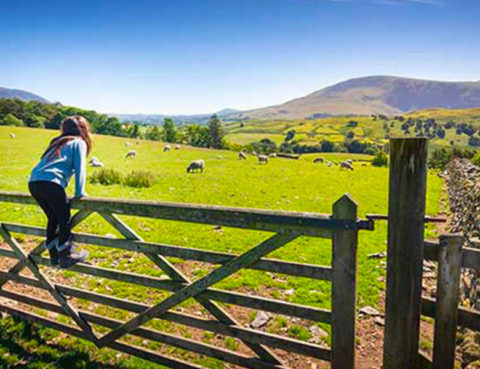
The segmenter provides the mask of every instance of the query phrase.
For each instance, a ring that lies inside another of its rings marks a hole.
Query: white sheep
[[[331,167],[332,165],[331,161],[327,161],[326,163],[327,167]]]
[[[96,162],[92,162],[91,165],[93,167],[99,167],[103,168],[104,166],[104,164],[103,163],[99,161],[94,161]]]
[[[125,146],[127,147],[131,147],[132,145],[132,143],[130,142],[125,142]]]
[[[104,167],[104,165],[97,157],[93,157],[91,158],[90,158],[89,162],[92,167]]]
[[[269,160],[268,156],[264,155],[257,155],[259,165],[260,164],[264,163],[267,164],[268,162],[268,158]]]
[[[14,133],[10,133],[10,138],[13,139],[15,138],[15,134]]]
[[[270,153],[269,156],[271,158],[276,158],[277,157],[276,153]]]
[[[354,170],[353,165],[346,161],[344,161],[340,163],[340,169],[345,169],[353,171]]]
[[[163,152],[167,152],[171,150],[171,149],[170,145],[166,145],[165,147],[164,145]]]
[[[315,164],[320,163],[324,163],[324,158],[322,157],[318,157],[314,159],[313,163]]]
[[[352,159],[349,159],[345,160],[345,162],[351,164],[349,165],[353,165],[353,160]]]
[[[129,157],[135,158],[137,154],[135,150],[130,150],[128,153],[127,151],[126,158],[131,158]]]
[[[201,159],[199,160],[195,160],[191,162],[187,168],[187,173],[194,172],[198,170],[199,170],[203,173],[205,167],[205,163],[203,159],[202,161]]]
[[[178,145],[175,145],[175,150],[180,150],[180,145],[176,144]]]
[[[239,160],[247,160],[247,157],[245,153],[246,152],[240,151],[238,155]]]

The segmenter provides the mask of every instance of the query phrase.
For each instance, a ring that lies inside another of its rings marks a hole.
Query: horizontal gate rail
[[[81,233],[73,233],[73,241],[81,243],[120,249],[135,252],[140,252],[157,254],[169,257],[175,257],[187,260],[192,260],[206,262],[213,264],[224,264],[236,256],[231,254],[163,244],[104,237]],[[331,267],[290,262],[272,259],[262,259],[245,269],[250,269],[273,272],[277,273],[323,280],[331,280]],[[45,236],[45,228],[9,223],[1,223],[11,232],[35,236]]]
[[[247,208],[235,208],[219,206],[161,202],[113,199],[90,198],[80,200],[72,199],[72,208],[76,209],[152,218],[233,227],[245,229],[279,232],[293,232],[310,236],[331,238],[333,230],[349,229],[347,230],[373,229],[373,221],[365,220],[348,220],[332,219],[329,215],[304,212],[271,211]],[[34,200],[27,194],[0,192],[0,202],[7,202],[37,205]]]
[[[354,335],[357,231],[373,229],[373,221],[356,219],[357,205],[347,196],[343,196],[334,206],[334,216],[314,213],[303,213],[189,204],[93,198],[72,201],[72,208],[80,210],[72,217],[71,226],[75,226],[97,212],[125,238],[113,238],[73,232],[73,242],[134,252],[148,259],[166,275],[157,277],[87,264],[78,264],[69,269],[73,272],[170,292],[169,296],[153,306],[48,281],[43,275],[44,267],[50,267],[50,260],[40,255],[45,250],[43,242],[26,255],[12,235],[20,234],[44,238],[45,228],[0,221],[1,235],[11,249],[0,248],[0,257],[15,259],[17,263],[7,271],[0,271],[0,297],[69,317],[78,327],[67,325],[15,308],[0,305],[0,310],[93,342],[99,347],[108,347],[174,368],[201,368],[193,364],[121,342],[127,334],[169,345],[197,354],[209,356],[232,364],[254,369],[287,369],[286,364],[270,349],[275,349],[332,362],[332,369],[353,369],[354,357]],[[272,232],[267,239],[241,254],[235,254],[145,241],[120,219],[115,214]],[[331,310],[216,288],[213,286],[242,269],[247,269],[331,282],[334,295]],[[300,318],[312,322],[332,324],[332,348],[243,326],[216,302]],[[301,236],[333,239],[332,267],[273,259],[265,256]],[[173,334],[154,330],[143,325],[149,321],[158,319],[238,339],[251,349],[252,354],[247,355]],[[135,316],[126,322],[71,307],[72,298],[120,309]],[[192,281],[173,264],[166,257],[208,263],[216,267],[204,277]],[[194,298],[211,317],[197,316],[174,310],[177,306],[188,298]],[[54,299],[41,299],[15,292],[15,282],[47,291]],[[0,201],[35,205],[35,201],[28,195],[0,192]],[[109,329],[103,336],[92,328],[91,324]],[[20,274],[27,266],[36,278]]]

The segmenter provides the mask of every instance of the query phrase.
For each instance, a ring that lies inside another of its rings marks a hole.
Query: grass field
[[[365,142],[375,142],[384,145],[387,141],[385,137],[384,123],[388,124],[390,137],[401,137],[405,135],[401,129],[402,123],[391,119],[385,121],[371,117],[328,117],[310,120],[252,120],[241,122],[231,122],[226,125],[227,133],[226,140],[232,143],[243,145],[258,141],[264,138],[269,138],[279,144],[283,141],[287,132],[292,129],[296,130],[295,140],[302,144],[315,145],[325,139],[337,143],[343,142],[347,133],[353,130],[355,139]],[[443,125],[448,121],[472,124],[476,129],[480,129],[480,108],[470,109],[434,109],[422,110],[405,114],[404,117],[425,120],[430,118]],[[455,134],[455,129],[447,129],[445,139],[434,138],[431,143],[431,147],[450,147],[450,141],[454,142],[455,146],[462,147],[468,146],[468,136],[464,134],[459,135]],[[352,119],[359,124],[354,128],[346,126]]]
[[[125,154],[130,148],[125,147],[125,139],[102,136],[95,136],[93,154],[108,167],[116,168],[124,173],[137,169],[147,169],[157,175],[157,183],[150,188],[136,189],[119,185],[106,186],[87,184],[89,196],[146,200],[155,200],[330,213],[333,203],[346,192],[358,202],[360,216],[370,213],[386,214],[387,207],[388,170],[354,162],[355,172],[340,171],[338,167],[313,164],[314,155],[304,155],[298,160],[275,158],[266,165],[258,165],[255,157],[249,156],[247,161],[238,161],[236,152],[201,149],[182,146],[179,151],[162,152],[163,143],[144,141],[133,147],[137,152],[137,159],[124,159]],[[122,217],[144,240],[211,250],[239,253],[265,239],[267,233],[224,228],[220,230],[208,226],[130,217]],[[50,140],[57,132],[36,129],[0,127],[0,191],[26,192],[29,173]],[[260,295],[330,309],[330,284],[322,281],[313,281],[303,278],[287,277],[280,280],[267,273],[241,270],[215,287]],[[386,223],[377,221],[375,232],[360,232],[358,255],[358,302],[360,306],[377,304],[379,291],[384,288],[382,261],[367,258],[367,254],[386,250]],[[169,294],[122,283],[95,279],[65,270],[61,276],[75,286],[146,303],[153,303]],[[325,240],[303,237],[270,255],[280,259],[324,265],[330,264],[331,244]],[[146,258],[133,254],[87,246],[91,254],[91,264],[156,276],[162,275]],[[1,203],[0,208],[0,222],[4,221],[43,226],[46,220],[38,207]],[[119,364],[122,360],[108,350],[98,351],[78,340],[63,338],[60,347],[79,347],[96,360],[117,364],[122,368],[159,367],[130,359],[127,367]],[[276,316],[266,328],[275,333],[286,327],[287,335],[301,339],[309,339],[308,325]],[[442,182],[435,173],[428,175],[427,214],[438,214],[440,207]],[[150,343],[150,348],[186,359],[209,367],[224,368],[223,364],[176,349]],[[104,235],[117,233],[98,216],[94,215],[78,227],[79,231]],[[156,321],[149,323],[153,327],[187,337],[193,333],[184,327]],[[205,159],[206,169],[204,173],[186,174],[186,167],[192,159]],[[98,313],[125,319],[129,314],[109,310],[83,302],[84,306]],[[238,349],[235,342],[205,335],[202,340],[234,350]],[[369,160],[369,156],[345,154],[321,154],[332,161],[348,158],[361,161]],[[187,265],[186,272],[193,277],[204,276],[210,269],[200,264]],[[195,309],[195,303],[189,300],[181,306],[186,309]],[[247,311],[242,321],[248,323],[254,316]],[[435,229],[429,228],[428,235],[435,235]],[[16,139],[9,138],[10,132],[15,132]],[[173,259],[174,264],[181,265],[181,260]],[[88,168],[90,174],[96,169]],[[321,326],[328,331],[329,326]],[[286,294],[287,290],[295,292]]]
[[[296,130],[295,140],[303,144],[315,144],[325,139],[338,143],[343,141],[347,132],[352,131],[355,133],[355,137],[363,141],[380,141],[384,139],[383,125],[383,121],[375,121],[369,117],[336,117],[334,118],[325,118],[309,120],[272,121],[258,120],[254,120],[243,122],[233,122],[226,125],[227,133],[226,140],[233,143],[245,145],[252,142],[259,141],[264,138],[269,138],[279,144],[282,142],[287,132],[292,129]],[[358,126],[353,128],[347,127],[347,123],[351,120],[358,122]]]

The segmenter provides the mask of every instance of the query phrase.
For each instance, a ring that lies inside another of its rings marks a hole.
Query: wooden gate
[[[345,194],[333,206],[332,215],[169,203],[147,202],[93,198],[72,201],[72,208],[78,209],[71,222],[72,229],[96,211],[122,235],[124,240],[81,233],[73,233],[73,241],[80,243],[131,251],[143,254],[164,272],[169,278],[158,278],[84,264],[75,265],[69,270],[84,274],[172,292],[170,296],[152,306],[52,282],[40,266],[50,267],[49,259],[41,255],[45,250],[43,241],[27,254],[12,234],[20,234],[43,237],[45,232],[42,228],[5,222],[0,223],[0,234],[10,249],[0,248],[0,256],[17,259],[16,264],[7,271],[0,272],[0,296],[35,307],[70,317],[77,325],[68,325],[28,311],[0,304],[2,311],[93,342],[99,347],[107,347],[174,368],[200,368],[196,365],[120,341],[127,334],[170,345],[247,368],[286,368],[273,348],[332,362],[332,369],[354,369],[356,290],[356,266],[357,234],[360,229],[373,230],[372,221],[357,219],[357,204]],[[215,225],[271,232],[271,236],[242,254],[238,255],[156,243],[145,242],[115,214]],[[328,281],[332,281],[332,311],[328,310],[213,288],[215,284],[243,268]],[[330,348],[292,338],[244,327],[225,311],[218,302],[246,307],[317,322],[330,323],[332,328],[332,347]],[[264,258],[269,254],[301,236],[332,238],[332,266],[321,266]],[[151,319],[159,319],[235,338],[246,344],[255,355],[249,356],[194,340],[143,327]],[[135,313],[133,319],[123,322],[74,307],[69,298],[76,298]],[[167,257],[198,261],[220,265],[210,273],[194,281],[185,276]],[[9,281],[47,290],[56,303],[50,302],[2,288]],[[215,318],[210,320],[171,310],[192,297]],[[0,202],[35,204],[34,200],[26,194],[0,193]],[[91,324],[109,328],[108,333],[101,335],[92,328]],[[19,274],[26,267],[35,278]]]

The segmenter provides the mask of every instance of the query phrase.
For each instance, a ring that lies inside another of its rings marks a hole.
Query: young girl
[[[86,165],[86,157],[90,153],[92,145],[90,135],[90,126],[88,121],[80,116],[70,116],[63,120],[60,127],[61,134],[52,140],[42,156],[40,161],[32,171],[29,181],[29,190],[48,218],[46,234],[46,247],[49,252],[52,265],[58,265],[62,268],[67,268],[79,262],[84,262],[88,255],[86,251],[76,251],[71,240],[70,225],[70,206],[65,190],[74,172],[75,174],[75,198],[80,198],[87,195],[85,191]]]

